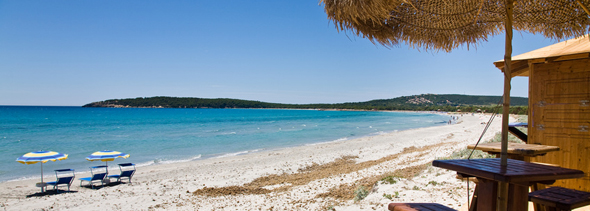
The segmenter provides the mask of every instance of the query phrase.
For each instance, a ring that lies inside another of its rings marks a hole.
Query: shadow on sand
[[[28,198],[35,197],[41,197],[46,196],[63,194],[68,193],[77,193],[78,191],[58,190],[49,189],[44,192],[39,192],[25,196]],[[123,184],[128,184],[130,183],[118,182],[111,182],[107,183],[102,186],[92,186],[88,185],[80,186],[80,187],[89,189],[98,190],[107,187],[112,187],[117,186]]]
[[[105,183],[104,185],[100,186],[93,186],[89,185],[79,186],[84,188],[98,190],[106,187],[110,187],[117,186],[123,184],[127,184],[129,183],[124,183],[119,181],[117,182],[113,182]]]
[[[61,190],[57,190],[49,189],[51,190],[47,190],[44,192],[39,192],[32,194],[26,196],[26,198],[37,197],[41,197],[45,196],[56,195],[68,193],[75,193],[79,191],[73,191]]]

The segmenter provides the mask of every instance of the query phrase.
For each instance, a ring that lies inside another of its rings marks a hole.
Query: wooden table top
[[[473,159],[469,160],[465,159],[457,160],[434,160],[432,164],[434,166],[451,170],[456,171],[459,173],[495,181],[514,183],[526,183],[542,181],[547,181],[563,179],[579,178],[584,176],[584,172],[579,170],[532,163],[512,159],[508,159],[507,166],[503,167],[500,164],[501,160],[498,158],[493,158],[491,159]]]
[[[549,152],[555,151],[559,151],[561,149],[557,146],[553,146],[530,144],[508,143],[508,149],[507,153],[512,154],[524,156],[534,156],[543,155]],[[481,150],[488,153],[497,154],[501,153],[501,142],[493,142],[491,143],[482,143],[477,146],[477,150]],[[467,149],[471,149],[475,148],[475,145],[468,145]]]

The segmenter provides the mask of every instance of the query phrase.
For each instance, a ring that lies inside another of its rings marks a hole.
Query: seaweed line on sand
[[[359,157],[355,156],[345,156],[338,158],[331,162],[321,165],[315,163],[304,168],[299,169],[297,173],[290,174],[284,173],[279,175],[275,174],[260,177],[250,182],[240,186],[210,187],[199,189],[193,192],[194,195],[200,195],[212,197],[231,195],[267,194],[273,192],[279,192],[286,191],[295,186],[304,185],[312,181],[330,177],[336,175],[345,174],[358,171],[364,169],[395,159],[402,155],[419,152],[418,158],[428,154],[428,150],[453,143],[446,142],[433,145],[425,146],[419,148],[414,146],[405,148],[402,152],[384,157],[379,159],[357,163],[353,160]],[[410,177],[422,171],[427,165],[423,165],[413,166],[392,172],[364,178],[354,184],[344,184],[334,188],[329,192],[317,195],[320,197],[328,197],[345,200],[354,198],[353,191],[359,185],[363,185],[371,188],[375,183],[384,177],[392,175],[403,177]],[[279,186],[273,189],[264,188],[268,186]]]

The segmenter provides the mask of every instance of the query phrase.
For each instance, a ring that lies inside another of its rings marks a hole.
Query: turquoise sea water
[[[0,176],[0,181],[38,177],[40,173],[40,164],[24,165],[14,161],[20,156],[31,151],[48,150],[69,154],[69,159],[43,164],[44,175],[52,175],[54,169],[73,168],[78,172],[88,171],[88,167],[104,163],[86,161],[85,157],[96,151],[103,150],[111,150],[120,151],[132,155],[127,159],[120,158],[108,164],[112,167],[117,163],[132,162],[142,166],[223,156],[232,156],[259,151],[318,143],[344,140],[399,130],[436,126],[447,122],[449,117],[442,115],[426,113],[347,111],[292,110],[264,109],[159,109],[137,108],[101,108],[14,106],[0,106]]]

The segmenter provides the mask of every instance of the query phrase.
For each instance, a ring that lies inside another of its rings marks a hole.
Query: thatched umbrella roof
[[[480,41],[486,41],[488,37],[503,33],[505,20],[507,19],[504,0],[320,0],[325,6],[325,12],[340,30],[349,30],[360,36],[367,38],[374,42],[387,46],[393,46],[403,42],[415,48],[427,49],[441,49],[447,51],[462,45],[474,46]],[[582,35],[586,33],[590,24],[586,11],[590,4],[590,0],[515,0],[513,4],[513,26],[516,30],[528,32],[559,40]]]

